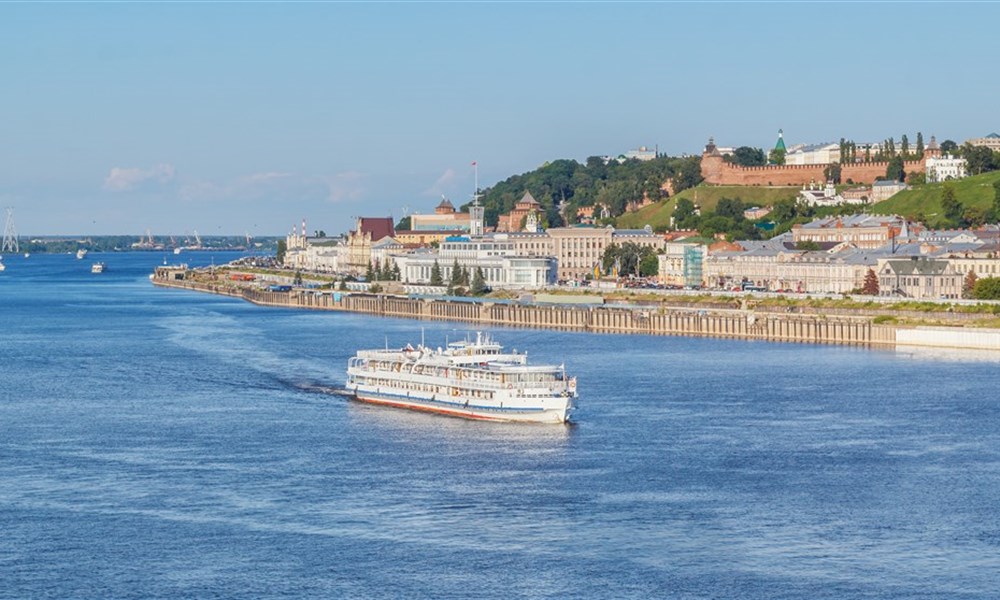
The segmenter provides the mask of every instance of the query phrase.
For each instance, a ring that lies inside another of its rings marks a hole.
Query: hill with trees
[[[527,190],[545,209],[543,223],[550,227],[576,223],[577,208],[602,204],[607,206],[612,217],[623,214],[628,203],[641,201],[645,196],[657,201],[667,196],[661,188],[665,182],[672,179],[675,191],[680,191],[697,185],[701,180],[699,157],[660,157],[649,161],[612,159],[608,161],[595,155],[582,164],[572,159],[561,159],[546,163],[534,171],[512,176],[482,191],[486,225],[496,225],[498,216],[511,210]],[[469,204],[464,204],[462,210],[467,212]]]
[[[871,207],[870,212],[877,214],[897,214],[914,221],[922,222],[933,228],[950,228],[981,225],[985,223],[995,223],[1000,216],[1000,170],[948,182],[919,185],[912,189],[899,192],[892,197]]]

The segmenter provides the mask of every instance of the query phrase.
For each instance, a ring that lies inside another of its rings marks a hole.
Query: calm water
[[[347,358],[358,348],[418,341],[421,324],[411,321],[257,308],[242,301],[152,287],[146,277],[162,254],[6,257],[0,291],[0,597],[355,597],[991,598],[1000,591],[1000,363],[980,357],[680,338],[652,338],[495,329],[500,341],[579,375],[581,397],[576,426],[515,426],[468,422],[349,403],[323,390],[341,385]],[[467,330],[464,325],[425,322],[428,343],[439,345]],[[193,264],[226,261],[233,255],[192,253],[183,258]],[[89,274],[91,260],[106,260],[108,273]]]

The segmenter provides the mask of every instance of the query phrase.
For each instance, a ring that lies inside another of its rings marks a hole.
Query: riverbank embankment
[[[712,337],[763,341],[853,345],[875,347],[915,346],[1000,351],[1000,330],[941,327],[911,327],[874,323],[871,316],[807,314],[734,309],[706,309],[663,306],[655,307],[543,305],[487,300],[468,301],[298,289],[287,291],[271,291],[211,282],[154,278],[154,285],[218,294],[238,298],[262,306],[316,310],[352,312],[383,316],[430,320],[448,320],[484,326],[506,326],[602,333]]]

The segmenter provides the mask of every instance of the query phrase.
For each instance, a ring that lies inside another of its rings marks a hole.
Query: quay
[[[492,300],[461,301],[380,294],[295,288],[278,291],[230,285],[226,282],[200,281],[179,276],[175,269],[159,268],[151,279],[154,285],[230,296],[263,306],[330,311],[354,312],[380,316],[464,322],[480,326],[503,326],[601,333],[692,336],[782,342],[849,345],[890,348],[900,346],[1000,351],[1000,329],[950,327],[917,327],[875,322],[873,316],[777,312],[754,310],[666,306],[556,305],[525,304]]]

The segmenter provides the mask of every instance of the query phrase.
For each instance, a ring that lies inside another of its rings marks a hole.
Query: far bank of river
[[[560,304],[526,303],[493,299],[461,299],[416,298],[411,296],[294,288],[286,291],[271,291],[168,268],[158,268],[152,279],[154,285],[232,296],[263,306],[351,312],[417,319],[450,320],[486,326],[507,326],[627,334],[698,336],[781,342],[844,344],[877,347],[916,346],[935,348],[1000,351],[1000,329],[963,327],[912,326],[880,321],[879,315],[853,311],[850,315],[819,312],[789,312],[787,308],[760,307],[748,308],[695,307],[670,305]]]

